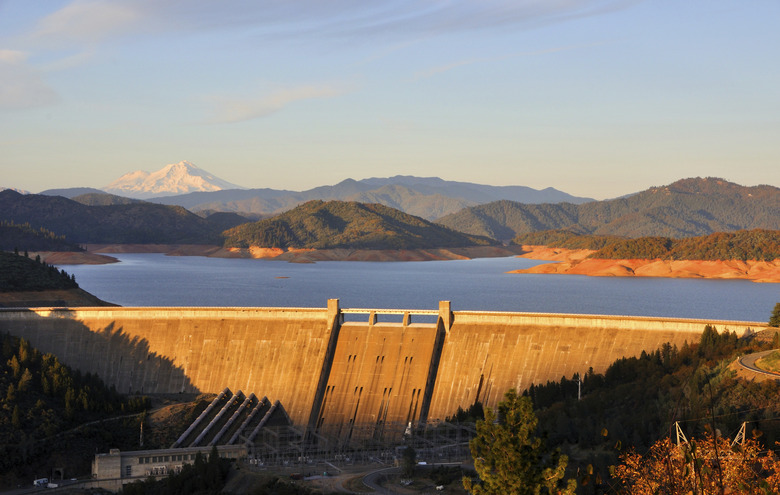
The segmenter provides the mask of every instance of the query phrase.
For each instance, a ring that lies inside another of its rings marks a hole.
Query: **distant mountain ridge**
[[[235,212],[247,216],[264,217],[280,213],[312,200],[335,200],[382,204],[428,220],[433,220],[466,207],[502,199],[507,199],[529,203],[552,202],[568,202],[576,204],[594,201],[590,198],[577,197],[552,188],[547,188],[540,191],[524,186],[496,186],[450,181],[433,177],[396,176],[387,178],[373,178],[360,180],[348,179],[331,186],[321,186],[302,192],[268,189],[227,190],[210,192],[197,192],[181,195],[149,199],[157,203],[179,205],[194,211],[206,210]]]
[[[173,164],[169,164],[155,172],[137,171],[126,174],[110,184],[102,188],[103,191],[113,194],[139,199],[146,199],[154,197],[183,194],[198,191],[217,191],[227,189],[241,189],[236,185],[225,181],[204,170],[197,167],[189,161],[183,161]]]
[[[746,187],[717,178],[690,178],[680,180],[666,186],[656,187],[625,197],[576,205],[568,203],[531,205],[508,201],[500,201],[467,208],[438,220],[442,225],[474,235],[484,235],[501,240],[509,240],[520,234],[553,229],[573,229],[580,233],[628,237],[659,236],[678,238],[754,229],[780,230],[780,189],[767,185]]]
[[[255,220],[282,213],[310,200],[335,200],[382,204],[428,220],[434,220],[467,207],[504,199],[530,204],[567,202],[577,204],[593,201],[592,198],[577,197],[550,187],[540,190],[524,186],[496,186],[446,180],[436,177],[397,176],[384,178],[346,179],[334,185],[319,186],[305,191],[278,190],[267,188],[245,189],[223,181],[185,161],[167,166],[154,174],[135,172],[128,174],[101,190],[92,188],[49,189],[39,194],[71,198],[100,193],[105,193],[162,204],[182,206],[193,212],[232,212]],[[106,197],[100,200],[93,196],[90,200],[107,202]],[[211,179],[204,183],[206,175]]]
[[[10,190],[0,191],[0,220],[21,224],[29,223],[33,229],[43,228],[65,237],[69,243],[98,243],[121,244],[127,243],[150,244],[222,244],[221,231],[247,220],[235,215],[221,215],[204,219],[179,206],[171,206],[131,200],[125,204],[101,204],[89,205],[59,196],[51,196],[31,194],[23,195]],[[110,200],[111,196],[99,195]]]

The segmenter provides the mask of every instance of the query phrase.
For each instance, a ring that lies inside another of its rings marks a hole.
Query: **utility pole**
[[[743,422],[734,440],[731,445],[732,448],[737,444],[741,445],[740,446],[744,445],[745,439],[746,426],[747,422]]]
[[[675,422],[676,435],[677,443],[678,447],[682,443],[688,444],[688,441],[678,422]]]

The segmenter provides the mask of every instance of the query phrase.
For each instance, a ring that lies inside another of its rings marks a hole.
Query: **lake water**
[[[465,260],[416,262],[319,262],[315,264],[300,264],[266,260],[166,256],[161,254],[114,254],[122,262],[105,265],[70,265],[63,268],[74,275],[81,288],[104,300],[125,306],[306,307],[325,307],[329,298],[338,298],[342,308],[437,309],[439,300],[451,300],[453,310],[540,312],[679,317],[767,322],[774,306],[780,299],[780,284],[762,284],[741,280],[723,280],[599,277],[504,273],[511,270],[529,267],[545,262],[514,257]]]

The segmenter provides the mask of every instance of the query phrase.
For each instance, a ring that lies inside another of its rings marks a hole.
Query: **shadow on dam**
[[[617,359],[655,350],[665,343],[681,346],[698,340],[706,324],[741,335],[765,327],[764,323],[622,316],[453,311],[446,300],[432,310],[393,310],[342,308],[334,298],[323,308],[0,308],[0,330],[28,340],[41,351],[55,354],[62,362],[81,371],[94,373],[122,393],[218,393],[226,387],[280,401],[294,423],[325,431],[347,432],[351,425],[439,421],[478,401],[493,408],[509,388],[523,390],[529,386],[589,371],[601,373]]]
[[[27,340],[42,353],[52,353],[69,366],[81,371],[96,374],[108,385],[113,385],[119,393],[135,394],[156,393],[161,391],[174,392],[201,393],[181,367],[175,364],[173,359],[151,350],[149,339],[125,332],[124,327],[112,321],[101,327],[91,327],[79,320],[77,311],[59,308],[55,311],[43,311],[31,309],[14,309],[24,315],[14,324],[0,324],[2,331]]]

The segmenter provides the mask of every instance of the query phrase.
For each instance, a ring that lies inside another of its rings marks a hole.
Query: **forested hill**
[[[93,197],[89,206],[60,196],[22,195],[10,190],[0,191],[0,220],[22,224],[26,223],[35,229],[44,228],[64,237],[72,243],[101,243],[218,244],[222,242],[221,233],[226,227],[223,217],[214,222],[200,217],[180,207],[141,202],[117,204],[115,200],[103,205]],[[236,216],[234,226],[245,219]]]
[[[642,352],[641,356],[621,358],[615,362],[602,374],[590,370],[569,379],[531,386],[525,393],[531,397],[540,419],[540,430],[547,432],[550,446],[561,446],[565,453],[575,449],[579,467],[584,468],[589,464],[608,485],[615,482],[610,480],[611,466],[619,463],[618,456],[633,449],[643,454],[658,440],[669,436],[677,420],[688,439],[702,439],[707,432],[719,431],[728,438],[734,438],[744,421],[748,423],[748,436],[758,439],[765,448],[773,449],[780,438],[780,404],[776,399],[780,389],[780,382],[771,379],[764,381],[740,378],[731,364],[744,355],[777,347],[777,338],[772,331],[738,338],[736,334],[709,325],[704,327],[700,342],[685,344],[681,349],[666,343],[658,350]],[[748,484],[748,490],[740,493],[768,493]],[[654,493],[685,493],[663,490]],[[608,493],[594,490],[582,493]]]
[[[0,251],[0,292],[21,291],[37,291],[78,288],[78,285],[73,277],[51,265],[42,262],[38,259],[34,260],[22,255]]]
[[[749,231],[741,231],[730,233],[718,233],[707,236],[679,239],[660,237],[644,237],[637,239],[628,239],[612,242],[592,254],[590,258],[609,259],[663,259],[715,261],[720,260],[743,260],[771,261],[780,258],[780,231],[774,231],[757,229]]]
[[[346,248],[357,249],[423,249],[496,244],[492,240],[460,233],[383,205],[336,201],[325,202],[317,200],[308,202],[280,215],[253,223],[238,226],[225,232],[225,247],[305,248],[320,249]]]
[[[567,228],[590,234],[627,237],[660,236],[679,238],[758,228],[780,230],[780,189],[767,185],[747,187],[716,178],[693,178],[681,180],[667,186],[655,187],[627,197],[576,205],[567,203],[531,205],[507,201],[500,201],[468,208],[441,218],[437,222],[450,228],[475,235],[482,235],[508,241],[518,235],[537,231]]]
[[[567,230],[556,230],[531,233],[518,236],[512,241],[515,245],[544,245],[550,247],[570,249],[588,249],[596,251],[589,257],[601,259],[662,259],[714,261],[743,260],[770,261],[780,258],[780,230],[753,229],[726,233],[722,232],[708,235],[678,239],[656,236],[651,236],[631,239],[608,236],[581,235]]]
[[[42,354],[25,340],[0,332],[0,388],[3,392],[0,401],[0,486],[10,487],[48,472],[52,466],[62,467],[71,475],[87,472],[96,448],[102,452],[110,448],[132,446],[121,434],[128,430],[119,420],[105,426],[69,435],[63,433],[78,425],[91,421],[143,411],[150,406],[147,397],[128,398],[107,387],[96,375],[84,375],[67,367],[51,354]],[[138,418],[125,418],[132,423],[132,439],[136,440],[139,426]]]
[[[557,229],[551,230],[538,231],[519,235],[512,240],[512,244],[519,245],[545,246],[557,248],[572,249],[576,249],[599,250],[610,244],[627,240],[623,237],[585,234],[575,229]]]
[[[12,251],[16,249],[20,251],[79,251],[83,249],[75,244],[68,242],[64,236],[56,234],[45,228],[40,228],[34,229],[29,223],[21,224],[17,224],[12,221],[0,220],[0,250],[7,251]]]

